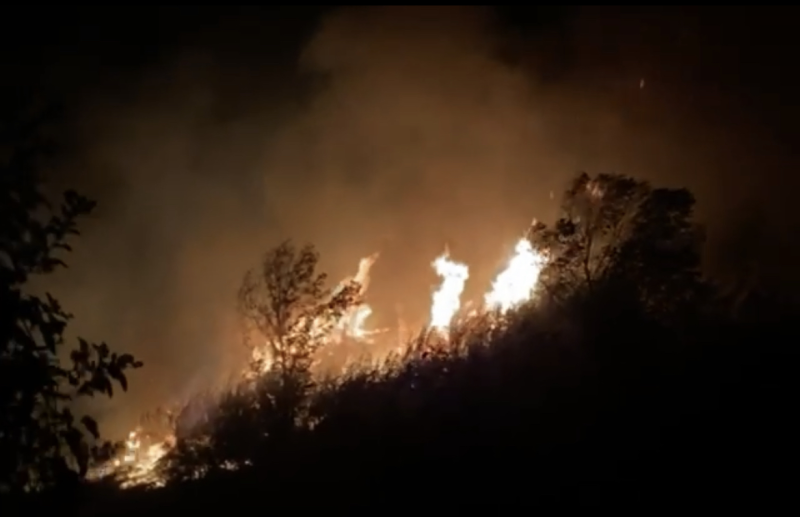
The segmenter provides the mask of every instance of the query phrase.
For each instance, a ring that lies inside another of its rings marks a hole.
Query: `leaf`
[[[115,364],[109,367],[108,373],[111,377],[119,383],[123,390],[123,391],[127,391],[128,385],[126,377],[122,371]]]
[[[123,369],[127,367],[135,367],[136,362],[133,355],[126,353],[119,355],[116,362],[120,369]]]
[[[96,421],[92,418],[87,415],[81,418],[81,422],[84,426],[95,439],[99,439],[99,435],[100,437],[98,426]]]

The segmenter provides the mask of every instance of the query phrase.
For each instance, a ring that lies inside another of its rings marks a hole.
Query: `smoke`
[[[701,200],[701,214],[712,224],[735,203],[745,207],[754,187],[753,166],[777,162],[779,152],[743,128],[743,114],[727,110],[736,104],[691,81],[708,61],[684,62],[669,53],[670,45],[699,38],[705,27],[679,27],[663,22],[658,31],[625,29],[645,21],[597,18],[597,12],[587,9],[552,29],[521,37],[507,30],[493,11],[482,8],[372,7],[339,9],[325,15],[301,45],[290,47],[275,35],[282,21],[234,17],[212,30],[188,36],[151,63],[107,75],[83,90],[69,135],[75,151],[63,166],[65,178],[101,202],[97,214],[87,222],[69,271],[57,277],[54,290],[77,316],[73,330],[84,337],[107,340],[115,349],[136,353],[147,365],[132,376],[130,393],[97,407],[106,430],[115,435],[132,424],[140,412],[222,381],[243,354],[237,335],[235,293],[243,274],[265,250],[287,237],[317,245],[332,280],[355,273],[360,258],[380,250],[369,293],[377,324],[394,324],[396,306],[412,319],[425,317],[436,276],[429,263],[448,245],[454,259],[471,265],[466,297],[483,292],[532,217],[548,220],[556,214],[558,195],[567,179],[579,171],[619,171],[662,184],[691,187]]]

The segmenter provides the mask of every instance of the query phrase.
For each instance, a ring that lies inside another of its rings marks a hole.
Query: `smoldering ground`
[[[523,34],[508,27],[495,11],[484,8],[340,8],[298,23],[295,36],[276,35],[287,21],[269,13],[248,11],[189,32],[163,23],[159,30],[181,35],[137,65],[104,71],[81,55],[61,58],[52,76],[72,85],[67,157],[59,166],[61,179],[100,201],[99,209],[86,224],[69,269],[55,278],[52,289],[76,316],[73,332],[137,354],[147,365],[131,376],[131,391],[99,406],[108,433],[116,434],[131,426],[142,411],[181,398],[223,379],[243,356],[236,331],[235,294],[244,271],[257,263],[260,253],[287,237],[316,244],[332,280],[355,272],[360,257],[380,250],[369,292],[376,326],[394,325],[398,303],[409,318],[423,323],[436,279],[429,262],[448,245],[453,257],[471,265],[466,298],[482,293],[533,216],[547,221],[556,214],[558,192],[576,171],[618,171],[670,186],[688,186],[698,195],[700,215],[719,235],[731,219],[760,202],[768,220],[779,219],[780,189],[764,179],[788,159],[780,140],[765,134],[766,122],[719,78],[731,73],[704,42],[710,36],[701,16],[686,24],[684,15],[656,16],[650,11],[631,11],[623,17],[588,8],[556,14],[558,21]],[[103,43],[83,43],[89,50]]]

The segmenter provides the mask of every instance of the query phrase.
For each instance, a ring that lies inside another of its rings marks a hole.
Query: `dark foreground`
[[[796,392],[797,334],[790,320],[774,315],[761,321],[714,328],[712,332],[695,334],[691,347],[662,348],[669,340],[657,334],[621,335],[620,325],[602,324],[617,340],[584,339],[578,349],[556,344],[557,338],[501,344],[490,351],[457,360],[426,356],[393,381],[356,379],[339,389],[328,422],[311,432],[297,432],[274,447],[265,442],[246,451],[257,465],[251,469],[215,474],[196,482],[175,482],[167,488],[150,492],[94,488],[39,504],[57,504],[59,510],[101,516],[310,511],[389,512],[393,510],[451,512],[628,508],[646,511],[695,509],[714,510],[791,508],[797,455]],[[249,439],[240,428],[239,445]]]

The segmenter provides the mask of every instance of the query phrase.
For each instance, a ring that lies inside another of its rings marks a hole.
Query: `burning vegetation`
[[[369,320],[372,310],[366,300],[371,270],[379,254],[361,258],[356,274],[342,280],[330,291],[323,290],[324,276],[314,273],[317,257],[312,247],[295,248],[287,242],[272,250],[264,260],[266,266],[260,275],[250,273],[246,276],[240,294],[240,303],[251,353],[251,365],[242,375],[242,379],[252,381],[272,373],[295,375],[306,367],[316,376],[330,375],[332,364],[325,356],[347,342],[360,344],[365,357],[347,357],[333,366],[340,374],[367,357],[371,364],[386,365],[390,355],[403,355],[408,342],[399,344],[388,335],[390,329],[370,328]],[[463,314],[462,293],[469,278],[469,267],[451,258],[447,250],[431,263],[441,281],[432,295],[429,324],[423,333],[428,346],[446,345],[453,324],[488,315],[498,321],[511,310],[531,300],[535,293],[539,276],[546,262],[546,253],[536,249],[526,235],[517,242],[513,255],[485,294],[482,306]],[[116,476],[123,488],[142,485],[159,486],[164,483],[158,472],[159,462],[176,444],[174,427],[159,437],[146,433],[144,425],[131,431],[119,455],[92,472],[92,477]]]
[[[248,470],[260,476],[282,476],[284,467],[298,474],[304,461],[323,479],[328,465],[351,461],[348,451],[357,447],[366,466],[376,453],[392,456],[381,460],[404,466],[408,452],[419,448],[418,455],[453,459],[439,447],[450,440],[462,444],[506,443],[509,426],[542,433],[541,447],[549,447],[548,416],[531,425],[527,420],[530,407],[545,407],[553,392],[541,387],[556,374],[560,385],[571,382],[584,386],[595,370],[594,362],[610,365],[615,374],[644,351],[638,344],[647,339],[647,354],[663,354],[647,365],[667,361],[674,352],[673,336],[692,331],[700,340],[708,328],[721,328],[714,319],[724,312],[724,299],[709,298],[710,284],[699,274],[701,233],[691,220],[694,199],[687,190],[654,188],[641,181],[619,175],[579,175],[564,193],[561,217],[550,226],[534,221],[481,297],[466,301],[463,294],[471,273],[468,265],[446,251],[431,261],[432,272],[440,278],[432,293],[426,322],[414,337],[400,320],[395,330],[372,325],[369,293],[371,269],[380,258],[375,254],[361,259],[352,275],[327,288],[326,275],[317,272],[318,255],[312,246],[296,247],[287,241],[266,253],[258,267],[245,274],[238,296],[244,342],[249,347],[249,365],[227,389],[195,396],[189,403],[144,417],[110,460],[90,463],[89,479],[111,478],[122,487],[156,487],[175,481],[228,475],[230,470]],[[370,440],[405,444],[411,449],[372,449]],[[709,324],[696,330],[700,307]],[[479,410],[486,424],[473,422],[469,415]],[[489,443],[485,425],[499,425]],[[574,422],[567,415],[563,429],[572,433]],[[107,348],[97,345],[98,354],[109,354]],[[595,344],[603,340],[613,343],[611,348]]]
[[[653,279],[653,286],[627,281],[650,252],[665,258],[670,252],[663,244],[673,245],[675,257],[693,259],[697,242],[696,228],[686,223],[693,201],[688,192],[657,189],[623,176],[603,175],[592,178],[584,174],[575,179],[563,197],[563,216],[551,228],[534,220],[526,234],[516,242],[511,256],[478,303],[462,301],[462,294],[470,277],[468,265],[457,261],[447,249],[430,264],[440,280],[432,295],[428,322],[415,339],[403,338],[404,329],[398,327],[396,340],[390,330],[370,327],[371,310],[367,298],[371,269],[379,257],[377,253],[361,259],[356,272],[330,289],[325,287],[326,276],[316,271],[318,255],[311,245],[298,248],[287,241],[266,253],[259,268],[246,273],[238,296],[245,341],[250,350],[251,363],[231,392],[186,406],[160,433],[145,434],[145,425],[132,431],[120,455],[92,472],[92,477],[115,476],[123,487],[163,484],[173,453],[195,458],[197,464],[177,477],[186,478],[202,477],[208,469],[237,469],[249,461],[245,452],[218,459],[205,457],[215,416],[227,413],[231,420],[245,418],[231,401],[239,396],[251,396],[247,404],[260,415],[271,414],[269,423],[263,425],[274,437],[298,427],[313,427],[325,420],[300,402],[313,397],[317,389],[360,368],[386,372],[400,368],[410,358],[432,354],[460,354],[465,346],[489,344],[497,333],[509,326],[516,309],[536,302],[546,289],[549,299],[565,299],[579,284],[594,289],[599,279],[612,279],[619,285],[632,285],[648,303],[657,305],[671,279]],[[664,314],[672,310],[670,302],[656,308]],[[659,219],[659,212],[670,212],[673,218]],[[465,338],[464,333],[475,333],[476,339]],[[660,239],[647,233],[662,232]]]

